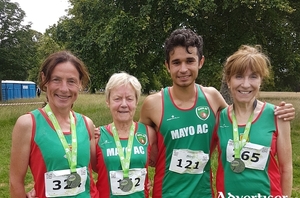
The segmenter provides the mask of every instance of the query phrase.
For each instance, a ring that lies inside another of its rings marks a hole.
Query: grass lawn
[[[0,198],[9,198],[9,169],[10,157],[11,137],[11,133],[16,120],[21,115],[36,108],[41,107],[41,104],[17,105],[9,106],[7,102],[2,102],[0,106],[0,151],[1,155],[0,174]],[[296,118],[291,123],[291,128],[292,134],[291,134],[293,150],[293,166],[294,170],[293,174],[294,180],[292,198],[300,197],[300,143],[300,93],[284,92],[260,92],[260,100],[275,104],[279,104],[280,101],[285,101],[293,104],[296,109]],[[100,94],[81,94],[74,106],[74,110],[86,115],[92,119],[96,126],[104,125],[112,121],[109,110],[105,103],[104,95]],[[9,103],[38,102],[43,102],[46,97],[42,94],[40,98],[30,99],[25,99],[17,101],[9,101]],[[31,189],[33,185],[31,176],[29,170],[25,180],[27,190]],[[145,97],[143,96],[140,101],[139,106],[134,119],[138,120],[140,108],[140,105],[143,101]],[[214,170],[216,166],[216,157],[214,155],[212,162]],[[150,169],[150,177],[153,177],[154,169]]]

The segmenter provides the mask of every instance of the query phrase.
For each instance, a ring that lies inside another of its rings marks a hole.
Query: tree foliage
[[[38,35],[36,31],[30,29],[30,25],[22,25],[22,23],[25,13],[18,5],[7,0],[0,0],[0,68],[0,79],[25,80],[28,76],[28,71],[33,67],[35,63],[36,47],[37,40],[35,35]]]
[[[56,31],[57,42],[64,42],[67,48],[73,51],[81,57],[88,66],[92,75],[92,88],[103,87],[111,74],[120,71],[125,71],[138,77],[147,93],[150,89],[157,89],[170,83],[163,66],[164,61],[163,44],[168,35],[175,29],[180,27],[193,29],[204,38],[205,43],[204,52],[206,59],[205,65],[200,71],[197,82],[206,86],[220,87],[222,78],[222,65],[225,59],[243,44],[260,44],[272,60],[274,77],[264,88],[268,90],[274,89],[281,90],[293,89],[294,83],[300,81],[295,73],[299,73],[299,49],[297,40],[299,29],[297,17],[299,18],[299,3],[295,1],[280,0],[276,1],[262,0],[222,0],[194,0],[190,1],[180,0],[169,1],[161,0],[134,1],[130,0],[70,0],[72,7],[69,11],[69,16],[59,22]]]
[[[175,28],[191,28],[203,37],[205,61],[204,67],[200,70],[197,82],[205,86],[221,87],[222,77],[222,66],[225,59],[243,44],[261,45],[265,53],[269,55],[272,65],[272,78],[265,82],[264,90],[288,91],[299,89],[300,81],[299,33],[300,11],[300,3],[296,0],[204,0],[124,0],[69,0],[71,6],[66,17],[60,19],[57,25],[52,26],[43,36],[39,37],[38,51],[36,59],[37,64],[47,55],[55,50],[64,49],[70,50],[85,62],[91,74],[91,91],[104,87],[110,75],[115,72],[124,71],[136,76],[141,82],[145,93],[172,84],[164,66],[164,58],[163,45],[165,40]],[[18,16],[21,21],[24,14],[17,5],[15,8],[20,10]],[[25,58],[22,68],[29,62]],[[31,71],[33,75],[37,69]],[[0,0],[8,5],[7,1]],[[27,37],[23,34],[25,42]]]

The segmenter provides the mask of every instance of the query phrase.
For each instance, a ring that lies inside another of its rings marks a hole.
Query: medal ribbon
[[[119,137],[115,126],[114,123],[112,123],[111,128],[116,145],[120,159],[121,164],[123,172],[123,178],[128,178],[129,176],[129,171],[130,161],[132,150],[133,140],[135,127],[133,122],[130,128],[129,136],[125,155],[126,155],[126,159],[124,156],[124,153]]]
[[[245,145],[248,138],[252,122],[254,114],[254,110],[257,104],[257,101],[256,98],[253,104],[253,110],[249,118],[248,119],[247,124],[246,124],[242,138],[242,140],[240,141],[238,129],[238,126],[236,118],[233,108],[232,112],[233,132],[234,146],[234,158],[240,158],[240,152],[241,150]]]
[[[45,107],[45,110],[51,121],[56,131],[64,149],[66,153],[66,156],[68,160],[71,172],[72,173],[76,172],[77,160],[77,140],[76,133],[75,120],[70,110],[70,120],[71,130],[72,142],[71,147],[72,145],[72,152],[71,150],[61,129],[59,124],[48,103]]]

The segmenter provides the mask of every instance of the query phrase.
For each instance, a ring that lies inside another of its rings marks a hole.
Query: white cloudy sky
[[[54,24],[56,24],[60,17],[66,15],[66,11],[64,10],[68,9],[69,4],[68,0],[11,0],[11,2],[17,3],[20,5],[21,9],[25,11],[26,15],[24,19],[26,25],[29,21],[33,23],[32,24],[31,28],[40,32],[44,34],[45,30]]]

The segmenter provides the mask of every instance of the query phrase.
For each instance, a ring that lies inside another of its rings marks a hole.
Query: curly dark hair
[[[203,55],[203,40],[201,36],[196,34],[195,32],[190,29],[176,29],[176,30],[172,32],[170,36],[166,39],[164,46],[165,56],[165,60],[169,65],[170,54],[174,49],[175,47],[180,46],[185,47],[187,52],[190,53],[188,49],[190,47],[196,47],[197,49],[197,53],[200,61]]]

